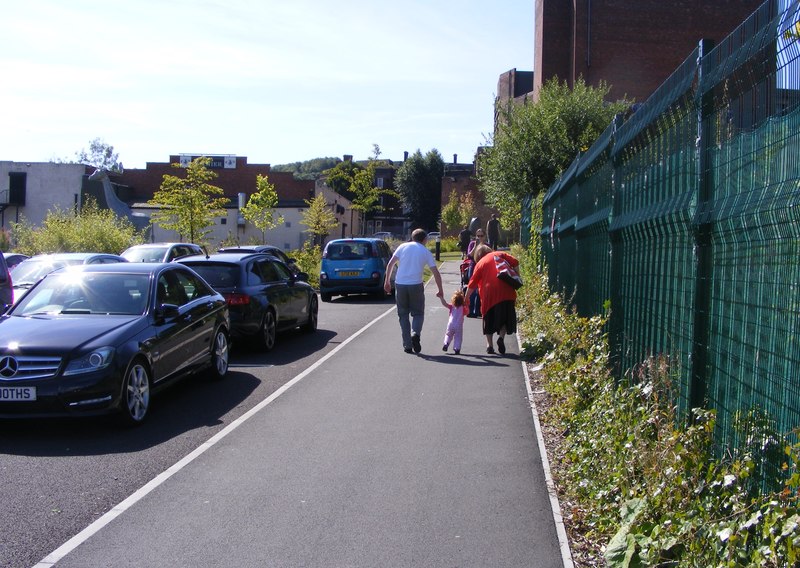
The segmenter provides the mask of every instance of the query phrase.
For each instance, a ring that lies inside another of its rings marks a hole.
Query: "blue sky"
[[[0,49],[2,127],[0,160],[35,162],[72,158],[97,137],[114,146],[125,168],[143,168],[146,162],[163,162],[176,153],[247,155],[249,162],[279,164],[347,153],[364,160],[378,143],[382,158],[401,160],[404,152],[439,150],[447,163],[458,153],[459,162],[470,162],[477,147],[491,134],[498,76],[509,69],[533,70],[533,0],[406,0],[399,2],[348,0],[106,0],[30,0],[5,4]]]

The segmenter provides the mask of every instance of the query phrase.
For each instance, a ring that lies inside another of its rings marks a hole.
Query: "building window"
[[[291,223],[290,221],[286,221],[285,223],[285,227],[287,228],[291,228]]]
[[[376,179],[376,186],[381,189],[385,188],[384,187],[384,178],[382,177],[380,177]]]

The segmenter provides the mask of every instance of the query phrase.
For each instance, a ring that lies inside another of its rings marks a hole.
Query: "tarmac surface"
[[[572,567],[537,427],[538,423],[514,335],[506,338],[507,354],[487,355],[480,319],[466,319],[461,355],[441,351],[448,313],[435,296],[435,283],[428,282],[421,354],[405,354],[393,306],[291,381],[41,561],[37,566],[90,567],[390,567]],[[446,261],[441,266],[446,298],[459,286],[459,262]]]

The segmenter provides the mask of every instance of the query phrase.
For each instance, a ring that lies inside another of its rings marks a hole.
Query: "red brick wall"
[[[701,39],[722,40],[744,21],[761,4],[761,0],[535,0],[537,17],[535,36],[535,87],[554,75],[571,83],[581,74],[589,84],[595,85],[603,79],[612,86],[611,100],[625,95],[643,103],[689,55]]]
[[[223,189],[225,195],[235,203],[240,192],[250,195],[256,191],[256,179],[259,174],[268,176],[270,183],[274,184],[280,201],[306,200],[314,196],[314,182],[309,180],[296,180],[291,172],[271,172],[270,164],[247,164],[247,157],[236,157],[236,169],[213,169],[219,176],[210,183]],[[170,163],[148,162],[145,169],[127,169],[113,181],[130,187],[130,191],[126,192],[126,196],[129,201],[142,202],[149,200],[160,187],[165,175],[184,177],[183,169],[171,167],[171,163],[179,163],[179,155],[170,156]]]

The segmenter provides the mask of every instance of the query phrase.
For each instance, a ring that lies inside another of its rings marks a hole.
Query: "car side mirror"
[[[162,322],[168,320],[177,318],[179,315],[179,306],[172,304],[162,304],[156,308],[155,312],[155,316],[157,320]]]
[[[295,275],[294,276],[294,280],[299,281],[308,282],[309,276],[306,272],[299,272]]]

